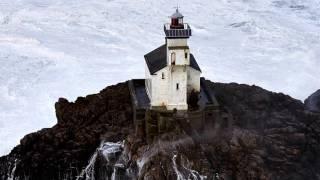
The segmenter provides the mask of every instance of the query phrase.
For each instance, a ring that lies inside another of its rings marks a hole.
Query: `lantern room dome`
[[[179,19],[184,17],[179,11],[179,9],[177,8],[175,13],[173,14],[172,14],[171,18],[175,19]]]

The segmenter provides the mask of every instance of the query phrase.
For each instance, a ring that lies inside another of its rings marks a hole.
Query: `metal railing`
[[[176,38],[179,37],[186,37],[186,38],[191,36],[192,34],[192,33],[191,29],[189,25],[185,23],[184,25],[184,29],[172,29],[170,28],[170,24],[165,24],[164,26],[164,30],[167,38],[168,37]]]

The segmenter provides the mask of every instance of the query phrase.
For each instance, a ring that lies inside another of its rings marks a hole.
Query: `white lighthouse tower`
[[[190,26],[182,21],[184,17],[177,8],[176,11],[171,17],[171,23],[166,24],[164,25],[165,39],[165,44],[145,55],[146,69],[146,89],[150,102],[151,108],[165,108],[168,110],[178,109],[176,110],[187,110],[188,106],[187,101],[188,97],[192,91],[196,92],[200,92],[200,77],[201,71],[194,57],[190,52],[188,44],[188,39],[192,34]]]

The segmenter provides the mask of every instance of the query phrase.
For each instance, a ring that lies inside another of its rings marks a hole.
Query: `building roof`
[[[167,55],[167,51],[166,44],[163,45],[147,54],[144,56],[145,58],[146,63],[148,67],[150,74],[153,74],[167,66],[167,61],[166,57]]]
[[[196,60],[193,55],[193,54],[190,53],[190,67],[195,68],[193,69],[197,70],[201,72],[201,70]]]
[[[167,49],[166,44],[165,44],[145,55],[145,60],[150,73],[151,74],[153,75],[154,74],[167,66]],[[190,67],[201,72],[201,70],[194,57],[193,54],[190,54]]]
[[[171,18],[176,18],[174,19],[179,18],[183,18],[184,16],[180,13],[178,8],[177,8],[175,13],[173,14],[172,14]]]

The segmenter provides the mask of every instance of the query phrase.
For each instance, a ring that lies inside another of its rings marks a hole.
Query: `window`
[[[176,86],[176,90],[179,90],[179,83],[177,83]]]
[[[175,65],[176,58],[176,54],[174,52],[172,53],[171,54],[171,64],[174,65]]]
[[[188,56],[188,53],[186,51],[185,53],[185,57],[187,60]]]
[[[165,75],[163,71],[162,74],[162,79],[165,79]]]

